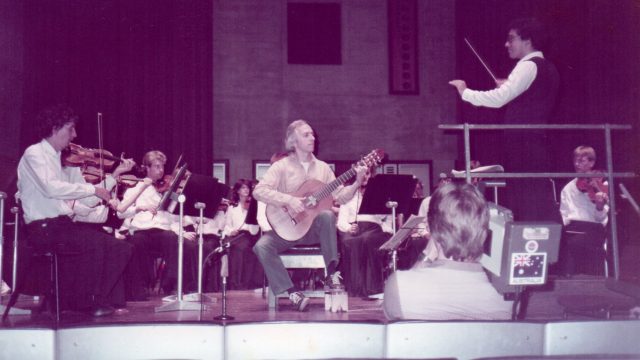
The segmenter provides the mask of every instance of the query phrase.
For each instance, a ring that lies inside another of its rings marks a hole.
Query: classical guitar
[[[268,204],[266,207],[266,217],[275,232],[284,239],[290,241],[295,241],[303,237],[309,230],[315,218],[321,211],[328,210],[332,207],[333,203],[332,192],[357,174],[353,166],[352,168],[341,175],[331,182],[326,184],[318,180],[311,179],[306,181],[295,191],[288,194],[301,198],[306,210],[292,217],[286,208]],[[374,149],[356,164],[369,167],[379,164],[384,156],[384,151],[379,149]]]

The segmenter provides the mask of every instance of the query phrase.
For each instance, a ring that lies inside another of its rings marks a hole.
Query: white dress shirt
[[[252,235],[256,235],[259,230],[259,225],[249,225],[245,223],[245,221],[248,211],[247,209],[240,205],[235,206],[230,206],[227,210],[225,218],[226,218],[225,225],[223,232],[226,237],[235,230],[239,231],[244,230],[248,231]]]
[[[165,230],[171,230],[171,224],[176,220],[176,216],[165,211],[159,211],[154,215],[150,210],[138,211],[138,207],[150,208],[154,208],[158,206],[163,196],[152,186],[149,186],[143,191],[129,208],[122,212],[118,212],[118,217],[122,219],[130,218],[131,220],[129,231],[133,233],[137,230],[145,230],[155,228]],[[123,202],[127,202],[139,192],[140,187],[144,187],[144,183],[140,182],[135,186],[128,189],[123,196]]]
[[[258,201],[257,204],[258,204],[257,211],[257,221],[259,226],[263,233],[264,232],[270,231],[273,229],[272,228],[266,216],[266,205],[263,201]]]
[[[603,210],[599,211],[586,193],[581,192],[577,187],[577,179],[572,179],[563,189],[561,193],[561,198],[560,211],[564,225],[568,225],[572,220],[593,222],[600,223],[604,226],[606,226],[608,221],[608,214],[609,206],[605,205]]]
[[[74,213],[66,200],[74,200],[86,198],[95,194],[94,186],[85,182],[72,183],[67,180],[67,176],[63,172],[61,164],[61,153],[53,148],[47,140],[43,140],[28,147],[25,151],[18,165],[18,189],[26,224],[33,221],[62,216],[70,216]]]
[[[203,221],[202,230],[203,235],[219,235],[224,228],[225,224],[225,211],[218,211],[213,219],[205,217],[203,217]],[[200,219],[199,216],[184,216],[183,226],[193,225],[195,229],[195,233],[199,234]],[[171,224],[171,228],[177,235],[179,232],[179,224],[177,221]]]
[[[109,208],[102,204],[102,200],[94,195],[77,200],[67,201],[74,213],[73,219],[75,222],[96,223],[103,223],[107,220],[109,212]],[[65,175],[67,180],[71,183],[86,183],[80,167],[63,167],[62,170]],[[116,185],[116,181],[111,175],[107,175],[104,182],[95,185],[98,187],[104,187],[106,184],[106,189],[111,190]]]
[[[380,225],[383,232],[391,234],[393,233],[390,214],[384,215],[380,215],[358,214],[362,201],[363,196],[360,191],[356,191],[356,195],[346,203],[340,206],[338,214],[337,227],[341,232],[348,232],[351,228],[351,223],[358,222],[371,222]]]
[[[482,91],[465,89],[462,94],[462,100],[466,101],[476,106],[481,106],[493,108],[499,108],[505,105],[523,93],[531,86],[537,75],[537,65],[532,61],[527,61],[534,57],[544,58],[542,52],[537,51],[528,54],[518,61],[516,65],[509,75],[506,81],[498,88],[487,91]]]

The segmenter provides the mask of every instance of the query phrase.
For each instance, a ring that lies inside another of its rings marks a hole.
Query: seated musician
[[[267,216],[269,216],[269,206],[287,210],[288,216],[295,216],[305,211],[305,204],[301,201],[302,196],[295,192],[304,184],[310,184],[309,180],[315,180],[325,184],[334,180],[335,176],[328,164],[314,157],[315,137],[312,129],[305,120],[296,120],[288,126],[285,138],[285,149],[290,152],[287,157],[273,163],[256,187],[253,194],[256,199],[267,204]],[[288,273],[278,254],[296,245],[307,245],[320,243],[328,274],[325,286],[335,286],[340,284],[340,275],[337,271],[338,260],[336,222],[335,214],[329,209],[321,209],[313,219],[311,226],[302,237],[293,241],[284,240],[278,233],[278,224],[269,219],[274,231],[264,233],[253,249],[262,264],[272,291],[277,295],[286,291],[295,309],[305,311],[309,301],[299,289],[295,288]],[[352,198],[363,179],[365,167],[357,167],[357,178],[353,185],[336,189],[331,195],[341,203],[344,203]],[[288,224],[292,223],[289,217]]]
[[[605,230],[608,220],[608,206],[607,183],[597,178],[576,178],[572,180],[562,189],[561,196],[560,211],[564,227],[563,237],[561,243],[559,265],[563,274],[569,276],[579,273],[594,274],[602,274],[605,254],[603,247],[605,236]],[[576,173],[592,173],[596,158],[596,154],[594,148],[587,146],[578,146],[573,153],[573,162]]]
[[[37,119],[41,141],[28,147],[25,151],[18,165],[18,189],[23,211],[29,243],[33,248],[43,250],[64,248],[64,252],[72,252],[78,256],[59,256],[60,300],[62,309],[87,311],[94,316],[102,316],[114,313],[111,298],[113,289],[120,278],[131,256],[131,246],[95,229],[73,222],[74,211],[71,206],[73,202],[96,197],[108,202],[112,196],[107,189],[86,183],[81,177],[70,180],[62,170],[61,161],[61,153],[77,135],[75,129],[78,117],[73,110],[63,105],[55,105],[40,112]]]
[[[379,247],[390,238],[393,232],[390,214],[373,215],[358,214],[372,169],[367,169],[360,187],[353,198],[339,208],[337,224],[341,242],[341,258],[340,267],[345,280],[345,286],[351,296],[367,297],[382,292],[384,284],[383,274],[385,254],[378,251]]]
[[[428,221],[431,237],[438,251],[438,258],[433,261],[420,261],[411,270],[397,271],[390,276],[385,285],[383,309],[388,319],[451,320],[455,319],[468,320],[487,320],[510,319],[512,303],[504,300],[492,285],[478,260],[483,252],[483,245],[488,233],[489,212],[486,202],[483,197],[473,185],[450,183],[437,188],[429,204]]]
[[[109,210],[117,208],[119,201],[116,197],[111,198],[107,204],[102,204],[101,199],[94,196],[76,200],[72,200],[68,202],[74,213],[73,220],[75,222],[98,224],[102,224],[107,221]],[[136,163],[130,159],[123,159],[122,161],[111,174],[107,174],[104,180],[95,185],[98,187],[103,187],[110,191],[115,187],[119,176],[131,170]],[[81,183],[86,182],[80,166],[63,166],[62,170],[68,182],[75,183]]]
[[[146,291],[151,280],[151,275],[148,269],[154,258],[158,253],[166,262],[165,274],[161,285],[165,294],[171,293],[176,286],[178,271],[178,234],[171,227],[173,223],[178,221],[177,216],[158,208],[163,195],[155,187],[164,176],[164,166],[166,162],[166,156],[161,151],[149,151],[143,156],[142,165],[146,171],[146,180],[125,191],[122,201],[118,207],[118,217],[125,219],[130,219],[129,228],[131,236],[127,239],[134,247],[133,259],[129,271],[130,298],[137,300],[144,300],[147,296]],[[184,268],[192,268],[197,246],[195,233],[187,231],[184,235]],[[193,272],[185,271],[184,276],[193,275]]]
[[[258,238],[259,226],[256,224],[247,224],[246,221],[251,197],[252,185],[250,180],[244,179],[240,179],[234,185],[232,191],[232,201],[234,205],[230,206],[227,210],[225,218],[225,224],[223,232],[226,241],[230,244],[229,253],[229,283],[231,289],[247,289],[256,288],[262,286],[263,278],[263,272],[258,260],[252,249]]]

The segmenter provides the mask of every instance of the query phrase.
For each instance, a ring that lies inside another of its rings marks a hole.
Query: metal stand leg
[[[7,196],[5,192],[0,192],[0,282],[3,278],[3,258],[4,222],[4,208],[5,200]],[[18,211],[12,211],[15,215],[15,219],[14,226],[15,230],[14,235],[14,255],[13,274],[12,293],[16,291],[17,259],[18,231],[19,222]],[[6,315],[26,315],[31,313],[31,310],[19,309],[10,307],[8,313],[4,314],[6,309],[2,302],[2,297],[0,297],[0,314]]]
[[[216,320],[234,320],[235,318],[227,314],[227,296],[226,289],[227,285],[228,269],[228,246],[225,246],[225,250],[221,259],[221,270],[220,270],[222,281],[222,314],[213,318]]]
[[[213,303],[217,302],[217,299],[208,295],[203,294],[202,290],[203,276],[203,245],[204,241],[203,236],[204,221],[203,212],[206,204],[199,202],[194,204],[195,209],[199,209],[199,217],[198,232],[199,236],[198,245],[198,288],[197,293],[192,293],[184,295],[184,300],[187,301],[205,303]]]
[[[180,225],[178,244],[178,273],[177,296],[175,300],[155,308],[155,312],[176,311],[187,310],[196,311],[200,311],[201,307],[199,303],[188,302],[183,300],[182,286],[183,276],[183,255],[184,251],[183,224],[185,195],[178,195],[179,209],[179,227]]]

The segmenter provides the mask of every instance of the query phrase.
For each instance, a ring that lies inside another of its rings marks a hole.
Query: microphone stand
[[[7,194],[0,191],[0,283],[3,279],[3,252],[4,230],[4,207]],[[15,214],[15,220],[14,227],[15,225],[14,240],[14,256],[13,273],[12,294],[16,291],[17,257],[18,231],[18,212],[12,210]],[[19,309],[12,307],[9,311],[8,315],[21,315],[30,314],[31,310]],[[0,314],[4,314],[6,309],[4,305],[2,305],[2,297],[0,297]]]
[[[196,202],[193,207],[199,210],[199,219],[198,232],[199,236],[198,241],[198,285],[197,293],[193,293],[185,295],[185,300],[194,302],[207,303],[215,303],[217,299],[202,293],[203,275],[203,246],[204,242],[203,235],[203,229],[204,219],[203,212],[207,205],[201,202]]]
[[[228,251],[230,244],[224,242],[224,235],[222,235],[220,241],[220,247],[214,251],[218,252],[222,252],[221,264],[220,275],[222,279],[222,314],[213,318],[216,320],[234,320],[235,318],[227,314],[227,296],[226,289],[227,285],[228,269]]]
[[[396,233],[396,209],[398,205],[398,202],[394,201],[387,201],[385,205],[386,207],[391,209],[392,211],[392,232],[394,236]],[[392,252],[392,269],[394,273],[397,269],[397,247],[395,247]]]
[[[183,272],[184,239],[183,234],[184,201],[186,201],[186,197],[181,193],[177,198],[179,205],[179,226],[178,249],[178,266],[177,291],[176,300],[170,302],[155,308],[155,312],[176,311],[186,310],[195,311],[200,311],[200,305],[196,303],[184,301],[182,292]],[[174,197],[175,193],[170,196]]]

